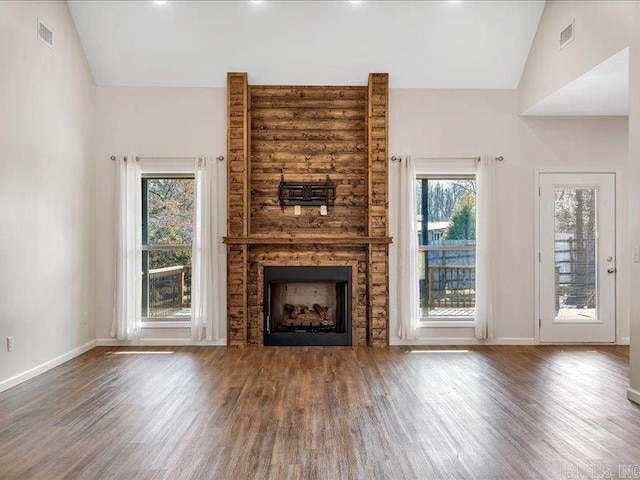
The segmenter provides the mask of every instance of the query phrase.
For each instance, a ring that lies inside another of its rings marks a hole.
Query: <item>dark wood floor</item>
[[[99,348],[0,395],[0,479],[241,479],[245,478],[462,479],[526,479],[618,478],[640,463],[640,408],[626,400],[628,347],[481,347],[458,353],[407,353],[407,348],[395,347],[385,350],[338,348],[252,348],[243,350],[199,347],[163,348],[134,349],[174,352],[170,354],[113,354],[127,349]]]

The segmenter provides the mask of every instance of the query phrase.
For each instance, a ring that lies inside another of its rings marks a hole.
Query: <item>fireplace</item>
[[[249,85],[247,72],[230,72],[227,77],[227,231],[223,241],[227,246],[227,341],[229,346],[240,347],[251,345],[337,345],[387,347],[389,339],[389,264],[388,185],[389,158],[388,143],[389,78],[387,73],[370,73],[366,85],[349,86]],[[274,267],[317,266],[320,279],[306,277],[311,270],[265,271]],[[351,267],[351,275],[344,273],[323,267]],[[290,272],[303,275],[288,278]]]
[[[352,273],[351,267],[329,266],[304,266],[300,267],[280,266],[264,267],[264,346],[351,346]]]

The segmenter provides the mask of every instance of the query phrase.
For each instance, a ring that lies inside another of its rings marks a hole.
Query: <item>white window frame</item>
[[[416,172],[416,179],[435,178],[476,177],[477,157],[472,158],[418,158],[415,160]],[[465,316],[463,317],[421,317],[419,324],[420,328],[472,328],[476,325],[473,317]],[[418,251],[426,250],[422,247],[418,246]],[[474,245],[471,249],[477,249]]]
[[[152,158],[141,160],[141,179],[150,178],[195,178],[195,158],[174,159],[168,160],[159,158],[157,159]],[[163,328],[167,329],[184,328],[191,328],[191,317],[187,320],[176,320],[171,317],[167,320],[157,320],[157,317],[144,317],[140,311],[140,329],[146,329]],[[146,246],[141,244],[140,247],[142,251],[151,250]],[[139,223],[142,224],[142,211],[140,211]],[[187,248],[192,249],[191,244]]]

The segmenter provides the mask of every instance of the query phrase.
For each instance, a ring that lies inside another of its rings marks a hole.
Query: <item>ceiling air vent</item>
[[[39,40],[51,48],[53,48],[53,31],[40,19],[38,19],[38,25],[37,36]]]
[[[575,39],[575,20],[565,28],[565,29],[561,31],[560,36],[560,44],[559,48],[561,49],[571,42]]]

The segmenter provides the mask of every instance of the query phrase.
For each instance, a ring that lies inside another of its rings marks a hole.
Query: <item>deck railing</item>
[[[175,315],[176,312],[190,307],[191,301],[191,266],[178,265],[174,266],[149,270],[148,317],[166,317]]]
[[[594,308],[596,292],[596,270],[597,244],[595,239],[584,239],[580,241],[573,238],[556,238],[554,257],[555,261],[556,311],[567,306],[575,308]]]
[[[427,305],[423,306],[430,310],[434,309],[451,308],[475,308],[475,265],[449,265],[447,266],[430,266],[427,270]]]

